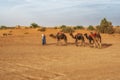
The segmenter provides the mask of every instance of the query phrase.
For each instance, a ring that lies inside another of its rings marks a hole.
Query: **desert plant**
[[[110,34],[114,32],[112,22],[107,21],[107,19],[105,17],[103,20],[102,18],[100,25],[96,27],[99,32],[104,33],[109,33]]]
[[[54,27],[54,29],[59,29],[56,27]]]
[[[46,31],[46,28],[44,27],[40,28],[37,30],[43,32]]]
[[[67,33],[75,32],[74,31],[74,29],[70,27],[65,27],[67,28],[64,28],[60,31]]]
[[[74,27],[75,31],[77,29],[84,29],[84,27],[82,26],[76,26]]]
[[[59,27],[62,29],[68,27],[65,25],[63,25]]]
[[[114,31],[115,33],[119,33],[120,35],[120,26],[116,26],[118,27],[115,27]]]
[[[7,26],[2,25],[1,27],[0,25],[0,29],[7,29]]]
[[[31,23],[30,28],[39,28],[40,26],[39,25],[35,23]]]
[[[95,30],[95,29],[92,25],[88,25],[90,26],[86,29],[89,30]]]

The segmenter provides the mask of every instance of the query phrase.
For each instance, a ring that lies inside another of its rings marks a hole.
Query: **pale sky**
[[[12,26],[19,25],[24,25],[28,26],[32,23],[34,22],[40,25],[45,26],[51,26],[68,25],[75,25],[73,26],[80,25],[86,26],[93,25],[99,25],[101,20],[105,17],[106,18],[114,24],[112,25],[120,25],[120,0],[0,0],[0,25]]]

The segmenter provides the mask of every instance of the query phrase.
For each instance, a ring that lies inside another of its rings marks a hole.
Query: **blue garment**
[[[46,38],[45,34],[42,38],[42,45],[45,45],[46,43]]]

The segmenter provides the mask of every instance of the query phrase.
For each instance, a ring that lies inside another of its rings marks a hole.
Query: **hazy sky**
[[[112,25],[120,25],[120,0],[0,0],[0,25],[12,26],[19,25],[25,25],[29,26],[30,24],[34,22],[40,25],[45,26],[49,26],[66,25],[81,25],[85,26],[92,25],[96,25],[100,24],[101,19],[106,18],[114,24]]]

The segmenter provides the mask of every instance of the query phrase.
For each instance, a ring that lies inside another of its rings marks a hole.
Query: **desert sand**
[[[101,49],[90,47],[88,45],[88,40],[85,40],[86,44],[86,46],[75,46],[74,41],[74,39],[70,37],[70,35],[66,33],[66,34],[68,38],[68,43],[65,47],[65,45],[56,45],[57,40],[50,37],[49,38],[49,34],[55,34],[60,30],[56,29],[48,29],[44,32],[37,31],[36,29],[9,29],[5,30],[0,30],[0,80],[120,80],[120,34],[101,34],[102,36],[102,47]],[[43,46],[41,44],[41,35],[43,32],[46,36],[47,40],[47,44]],[[89,31],[83,30],[79,30],[74,33],[78,32],[83,33],[89,33]],[[8,33],[11,32],[11,35],[4,36],[1,34],[5,33]],[[64,41],[61,41],[61,44],[64,44]]]

